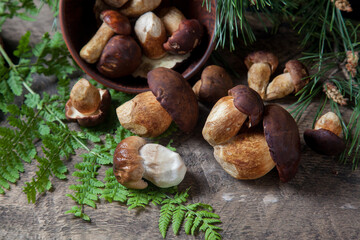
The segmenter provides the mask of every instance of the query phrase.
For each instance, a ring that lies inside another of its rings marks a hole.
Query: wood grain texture
[[[310,150],[304,143],[302,136],[304,130],[310,126],[317,107],[315,101],[299,123],[301,137],[302,157],[298,173],[293,180],[285,184],[280,182],[276,168],[259,180],[240,181],[229,176],[214,159],[212,147],[202,138],[201,131],[210,109],[200,103],[200,117],[194,132],[188,136],[177,131],[174,138],[174,145],[187,164],[188,170],[184,180],[180,185],[180,189],[185,189],[191,186],[190,195],[190,202],[200,201],[212,205],[221,218],[223,230],[221,234],[226,239],[360,239],[360,171],[351,171],[351,167],[337,164],[335,157],[321,156]],[[18,183],[11,186],[11,190],[0,196],[0,239],[162,239],[158,229],[159,208],[154,206],[129,211],[125,205],[116,203],[99,202],[96,210],[86,206],[85,211],[93,220],[89,223],[64,212],[70,209],[75,203],[64,194],[71,193],[69,186],[76,183],[71,174],[75,171],[74,165],[82,160],[78,156],[74,156],[65,163],[69,170],[68,180],[64,181],[54,178],[52,182],[54,187],[52,191],[38,196],[36,204],[27,204],[26,195],[21,191],[25,181],[30,181],[36,170],[35,164],[25,164],[25,172]],[[253,46],[244,48],[239,41],[237,50],[233,53],[223,50],[217,50],[225,59],[237,69],[241,77],[234,82],[246,84],[246,72],[243,60],[247,53],[253,49],[272,50],[279,56],[279,69],[283,69],[285,61],[298,56],[301,50],[297,48],[296,38],[285,28],[280,28],[280,32],[273,36],[258,31],[259,42]],[[5,24],[2,36],[6,42],[27,30],[33,30],[38,37],[40,29],[47,28],[36,24],[30,26],[19,24],[18,19]],[[35,84],[36,91],[54,91],[55,80],[38,78]],[[167,239],[193,239],[195,238],[186,235],[182,228],[179,236],[174,236],[170,229]],[[276,102],[286,107],[294,101],[294,96]],[[106,168],[102,167],[99,172],[99,180],[104,178]],[[342,109],[346,119],[350,118],[351,111]],[[51,20],[43,21],[41,25],[51,26]],[[18,27],[15,31],[10,30],[15,23]],[[199,234],[195,239],[202,239],[203,235]],[[71,128],[76,128],[76,123],[71,123]],[[48,14],[42,18],[51,19]],[[194,82],[199,79],[193,78]]]

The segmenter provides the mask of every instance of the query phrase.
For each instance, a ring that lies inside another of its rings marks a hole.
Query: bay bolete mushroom
[[[290,114],[283,108],[274,104],[265,106],[263,121],[263,128],[260,127],[252,128],[240,133],[229,141],[224,144],[214,146],[214,154],[215,158],[224,169],[228,173],[235,178],[240,179],[256,179],[263,176],[276,166],[279,174],[280,180],[286,182],[292,179],[296,174],[300,160],[300,139],[297,124]]]
[[[167,148],[158,144],[147,143],[143,138],[136,136],[131,136],[121,141],[117,146],[114,153],[113,162],[113,168],[114,174],[118,182],[128,188],[137,189],[145,189],[149,184],[142,179],[143,178],[151,182],[155,185],[162,188],[166,188],[178,185],[184,178],[187,169],[182,159],[178,153],[174,152]]]
[[[304,131],[304,139],[306,143],[311,149],[320,154],[329,155],[337,155],[343,152],[346,146],[344,140],[340,136],[342,129],[339,117],[333,112],[328,112],[319,118],[315,124],[314,129],[308,129]]]
[[[191,52],[194,48],[200,44],[203,33],[203,27],[200,22],[196,19],[186,19],[184,15],[176,8],[172,7],[173,8],[169,8],[167,12],[163,13],[162,19],[167,30],[169,35],[172,35],[168,39],[163,45],[164,49],[168,52],[175,54],[180,54],[182,55]]]
[[[104,0],[105,3],[113,7],[118,8],[122,7],[124,4],[128,2],[128,0]]]
[[[250,54],[246,57],[244,62],[248,69],[248,83],[249,87],[255,90],[261,97],[263,99],[265,98],[266,88],[269,82],[271,74],[275,71],[278,65],[278,59],[273,53],[269,52],[262,51],[258,51]]]
[[[99,89],[94,86],[88,81],[82,78],[74,85],[72,89],[70,94],[70,98],[67,102],[65,106],[65,114],[67,119],[71,121],[77,121],[79,125],[89,127],[97,125],[104,121],[107,113],[108,113],[111,103],[111,98],[110,94],[108,90]]]
[[[189,133],[194,129],[198,118],[198,103],[195,95],[187,81],[177,72],[173,70],[165,68],[156,68],[148,73],[147,79],[151,92],[139,94],[138,97],[131,100],[123,104],[117,108],[116,112],[121,125],[140,136],[149,137],[156,137],[165,131],[171,123],[170,118],[174,121],[182,131]]]
[[[113,10],[105,10],[100,14],[100,18],[104,21],[96,33],[86,45],[81,49],[80,53],[80,57],[90,64],[95,63],[99,58],[105,46],[109,40],[115,33],[125,35],[129,35],[131,32],[131,26],[128,18]]]
[[[294,92],[295,93],[299,92],[309,81],[308,75],[309,76],[307,68],[298,60],[289,60],[285,66],[284,73],[274,78],[272,82],[267,86],[265,100],[270,100],[282,98]]]
[[[229,95],[222,98],[214,105],[208,116],[203,129],[202,134],[204,138],[209,144],[213,146],[225,143],[237,134],[245,122],[248,128],[254,127],[261,121],[264,108],[263,102],[257,92],[244,85],[239,85],[229,90]]]
[[[219,66],[215,65],[211,65],[206,67],[203,71],[201,75],[201,79],[194,84],[193,90],[199,100],[199,101],[212,104],[216,103],[219,99],[227,95],[228,91],[233,85],[232,80],[230,76],[225,69]]]
[[[120,8],[120,12],[126,16],[129,17],[138,17],[147,12],[152,11],[160,5],[161,1],[162,0],[129,0],[127,3]]]
[[[120,35],[116,35],[111,38],[106,45],[97,64],[97,68],[100,73],[110,78],[117,78],[129,75],[135,71],[141,62],[141,48],[131,36]]]

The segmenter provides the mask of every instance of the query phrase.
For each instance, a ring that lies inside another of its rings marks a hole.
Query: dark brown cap
[[[346,146],[344,140],[331,131],[324,129],[318,129],[316,130],[312,129],[308,129],[304,131],[304,139],[306,143],[311,149],[320,154],[329,155],[337,155],[343,152],[344,151]]]
[[[234,97],[234,104],[237,109],[243,113],[249,116],[249,118],[248,127],[252,127],[256,126],[259,122],[261,122],[263,116],[264,106],[263,102],[259,94],[255,91],[247,86],[243,85],[238,85],[229,90],[229,95]]]
[[[264,51],[259,51],[251,53],[245,58],[245,64],[249,70],[252,64],[257,63],[267,63],[270,65],[272,73],[275,71],[278,65],[278,59],[273,53]]]
[[[187,133],[191,132],[195,128],[198,118],[199,111],[198,108],[198,103],[195,95],[187,81],[183,78],[181,74],[173,70],[161,67],[153,70],[148,73],[147,78],[149,87],[160,103],[163,108],[168,112],[174,121],[178,126],[181,130]]]
[[[299,61],[297,60],[291,60],[286,63],[284,71],[286,73],[287,71],[290,75],[292,80],[295,87],[294,93],[296,93],[302,89],[309,81],[309,76],[307,68]]]
[[[131,25],[129,19],[125,16],[114,10],[106,10],[102,12],[101,13],[100,17],[115,33],[123,35],[130,35],[131,33]]]
[[[300,159],[300,153],[301,149],[299,132],[298,127],[295,121],[288,111],[287,111],[279,105],[272,104],[265,106],[263,122],[264,132],[271,156],[276,165],[279,175],[281,181],[286,182],[290,180],[294,177],[297,172]]]
[[[185,54],[192,51],[196,46],[200,44],[201,39],[203,35],[203,27],[198,20],[194,19],[184,20],[180,23],[178,30],[174,32],[167,42],[163,44],[164,49],[169,52],[175,54]]]

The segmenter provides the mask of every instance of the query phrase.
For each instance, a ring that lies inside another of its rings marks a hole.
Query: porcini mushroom
[[[142,137],[132,136],[121,141],[117,146],[114,153],[113,162],[113,168],[114,174],[118,182],[128,188],[139,189],[145,189],[149,184],[142,179],[143,178],[151,182],[155,185],[162,188],[166,188],[178,185],[184,178],[187,169],[182,159],[178,153],[174,152],[167,148],[158,144],[151,144],[153,143],[146,144],[146,141]]]
[[[170,8],[162,17],[165,27],[169,32],[167,32],[171,35],[168,39],[163,45],[164,49],[169,52],[175,54],[180,54],[182,55],[191,52],[194,48],[200,44],[201,39],[203,35],[203,27],[198,20],[194,19],[186,19],[182,13],[178,9]]]
[[[67,102],[65,106],[65,114],[67,119],[71,121],[77,121],[81,126],[85,126],[89,127],[97,125],[101,123],[105,119],[106,115],[109,110],[111,103],[111,98],[110,94],[108,90],[99,89],[94,86],[88,81],[82,78],[74,85],[72,89],[70,94],[70,98]]]
[[[147,12],[139,17],[135,24],[134,30],[142,48],[143,52],[145,56],[151,59],[158,59],[163,57],[167,53],[163,48],[163,44],[167,39],[166,31],[163,23],[162,23],[161,19],[151,12]]]
[[[105,3],[113,7],[118,8],[122,7],[124,4],[128,2],[128,0],[104,0]]]
[[[315,124],[314,129],[308,129],[304,131],[304,139],[306,143],[311,149],[320,154],[329,155],[337,155],[341,153],[345,150],[345,143],[340,136],[342,131],[342,129],[339,117],[333,112],[328,112],[319,118]]]
[[[124,127],[128,126],[130,131],[140,136],[155,137],[159,135],[167,129],[164,127],[169,125],[168,117],[162,109],[166,111],[181,130],[187,133],[191,132],[195,127],[198,117],[198,105],[196,97],[190,86],[181,74],[170,69],[164,68],[156,68],[148,73],[147,80],[152,93],[142,94],[137,98],[125,103],[116,109],[119,121]],[[151,94],[153,94],[157,101],[154,101]],[[143,100],[146,96],[149,100]],[[141,102],[143,104],[137,104],[137,102]]]
[[[129,35],[131,32],[131,26],[129,21],[127,18],[116,11],[112,10],[106,10],[101,13],[100,18],[104,21],[96,33],[86,45],[81,49],[80,53],[80,57],[90,64],[95,63],[99,58],[105,46],[109,40],[115,33],[125,35]]]
[[[199,101],[212,104],[216,103],[219,99],[227,95],[228,91],[233,85],[232,80],[230,76],[225,69],[219,66],[215,65],[211,65],[206,67],[203,71],[201,75],[201,79],[194,84],[193,90]]]
[[[224,144],[214,146],[214,154],[215,158],[224,169],[227,172],[232,176],[238,179],[256,179],[263,176],[276,166],[279,174],[280,180],[286,182],[292,179],[295,175],[297,171],[300,159],[300,139],[297,124],[290,114],[284,109],[277,105],[272,104],[265,106],[263,121],[263,128],[260,127],[252,128],[240,133],[229,141]]]
[[[261,121],[264,108],[263,103],[259,95],[255,91],[244,85],[239,85],[229,90],[229,96],[223,97],[215,104],[207,118],[202,133],[203,137],[209,144],[213,146],[225,143],[237,134],[245,122],[247,121],[247,127],[255,127]]]
[[[147,12],[152,11],[160,5],[161,1],[162,0],[129,0],[125,5],[120,8],[120,12],[123,14],[128,17],[137,17]]]
[[[302,89],[309,81],[308,75],[309,76],[307,68],[298,60],[289,60],[285,66],[284,73],[274,78],[272,82],[267,86],[265,100],[270,100],[282,98],[292,93],[296,93]]]
[[[271,74],[275,71],[278,65],[278,59],[273,53],[262,51],[258,51],[250,54],[246,57],[244,62],[248,69],[248,83],[249,87],[255,90],[261,97],[263,99],[265,98],[266,88],[269,82]]]
[[[132,37],[123,35],[116,35],[111,38],[106,45],[97,64],[97,68],[100,73],[110,78],[117,78],[129,75],[135,71],[141,62],[141,48]]]

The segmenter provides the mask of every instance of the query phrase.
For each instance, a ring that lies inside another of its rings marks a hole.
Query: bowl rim
[[[65,28],[64,17],[64,10],[63,12],[64,5],[67,0],[60,0],[59,5],[59,16],[60,26],[65,43],[69,52],[71,56],[84,73],[90,76],[90,77],[106,87],[122,92],[135,94],[150,90],[149,87],[143,88],[136,88],[128,86],[129,87],[123,87],[116,84],[112,81],[99,81],[92,73],[84,70],[89,67],[85,64],[83,59],[81,59],[80,55],[69,49],[75,49],[69,38],[69,33],[67,28]],[[200,69],[206,62],[209,58],[212,52],[215,48],[216,43],[215,39],[216,31],[216,6],[217,0],[214,0],[215,7],[214,26],[212,34],[210,37],[208,47],[207,45],[206,50],[198,62],[194,66],[192,70],[188,72],[186,71],[181,74],[187,81],[193,77]],[[212,7],[210,9],[212,12]]]

